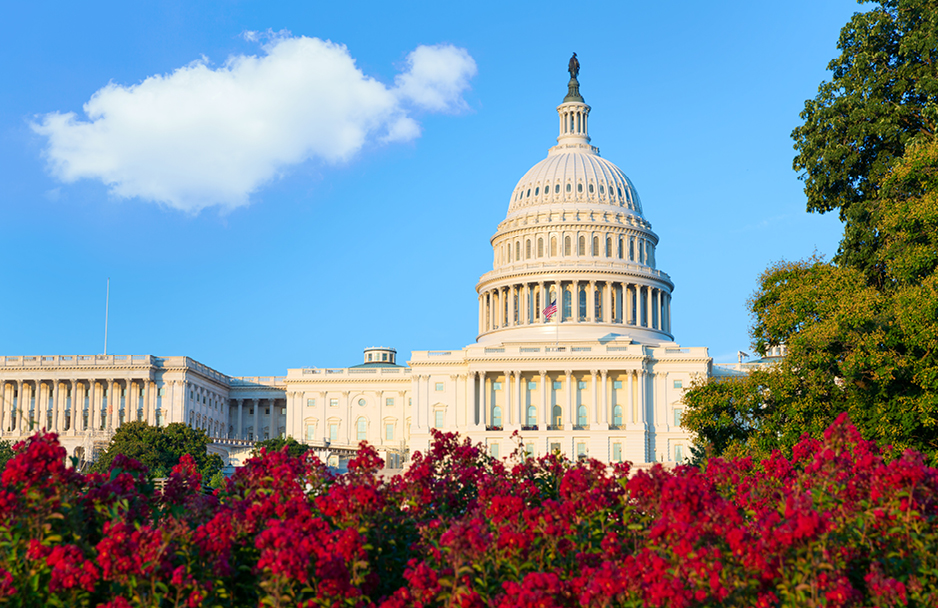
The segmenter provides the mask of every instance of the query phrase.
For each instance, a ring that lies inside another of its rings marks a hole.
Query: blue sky
[[[0,290],[0,354],[93,354],[103,350],[105,280],[111,278],[109,353],[188,355],[231,375],[283,374],[288,367],[356,365],[367,345],[392,345],[406,356],[411,350],[460,348],[476,339],[476,280],[493,264],[489,239],[505,214],[515,182],[556,143],[556,108],[565,93],[567,59],[575,50],[581,62],[581,92],[591,107],[591,142],[634,181],[659,241],[657,263],[674,280],[673,329],[677,343],[705,347],[720,362],[749,347],[747,303],[761,272],[774,261],[834,254],[842,227],[834,215],[806,214],[802,185],[792,168],[792,132],[806,98],[813,97],[836,50],[838,31],[861,5],[846,1],[755,3],[540,2],[402,3],[268,2],[18,3],[5,7],[9,27],[0,43]],[[107,119],[95,124],[82,107],[95,97],[89,108]]]

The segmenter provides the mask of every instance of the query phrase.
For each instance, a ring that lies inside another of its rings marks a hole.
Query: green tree
[[[879,236],[871,261],[882,277],[871,283],[860,269],[815,258],[801,262],[776,264],[762,275],[759,289],[750,303],[756,321],[752,329],[756,350],[763,354],[770,345],[787,344],[788,356],[776,367],[754,372],[745,378],[714,380],[694,386],[685,397],[685,424],[698,434],[698,455],[707,450],[717,454],[766,454],[773,449],[792,447],[802,432],[819,435],[841,411],[847,411],[864,436],[900,451],[909,447],[938,458],[938,138],[926,137],[910,144],[890,172],[877,183],[877,198],[868,205],[870,225]]]
[[[797,152],[792,168],[801,173],[809,211],[822,212],[837,210],[845,224],[844,238],[836,261],[866,270],[872,264],[878,236],[870,220],[870,203],[875,199],[878,185],[914,136],[935,135],[938,115],[938,0],[881,0],[870,11],[855,14],[841,31],[837,46],[842,53],[827,66],[833,77],[821,84],[816,98],[806,101],[801,116],[804,122],[792,132]]]
[[[280,437],[273,438],[261,441],[255,443],[254,453],[259,454],[261,449],[265,447],[268,452],[274,452],[279,451],[286,445],[288,453],[291,457],[300,457],[310,450],[312,447],[299,442],[292,437],[284,438]]]
[[[0,440],[0,475],[5,468],[6,464],[14,455],[11,442],[6,440]]]
[[[165,477],[179,461],[183,454],[191,454],[203,478],[207,482],[221,470],[223,464],[220,455],[207,453],[208,438],[203,430],[194,429],[182,423],[172,423],[164,427],[151,426],[141,420],[122,424],[113,437],[107,449],[92,465],[92,472],[106,472],[115,456],[121,454],[137,460],[149,468],[151,477]]]

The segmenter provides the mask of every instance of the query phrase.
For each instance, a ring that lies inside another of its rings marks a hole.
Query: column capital
[[[607,379],[608,371],[609,370],[603,369],[599,371],[603,380]]]
[[[547,371],[542,369],[543,370],[539,370],[539,374],[541,377],[545,377],[547,375]]]

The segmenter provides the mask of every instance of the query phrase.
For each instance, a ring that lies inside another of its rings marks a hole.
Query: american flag
[[[543,313],[547,321],[550,321],[551,318],[557,311],[556,299],[550,305],[543,310]]]

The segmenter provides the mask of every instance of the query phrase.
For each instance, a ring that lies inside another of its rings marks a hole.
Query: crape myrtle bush
[[[389,479],[377,475],[382,464],[373,448],[363,443],[347,474],[333,476],[315,457],[263,451],[212,494],[204,494],[192,459],[184,456],[161,493],[149,485],[145,469],[133,460],[116,457],[108,474],[82,475],[65,466],[65,452],[53,434],[38,434],[17,446],[0,483],[0,603],[19,606],[377,606],[392,608],[444,606],[938,606],[938,535],[936,529],[938,474],[913,451],[887,463],[842,415],[821,440],[804,437],[788,459],[778,453],[758,464],[748,459],[710,460],[705,471],[688,466],[630,473],[627,463],[608,467],[596,461],[572,463],[554,455],[530,459],[520,450],[503,462],[489,458],[481,447],[438,432],[427,454],[417,454],[407,472]]]

